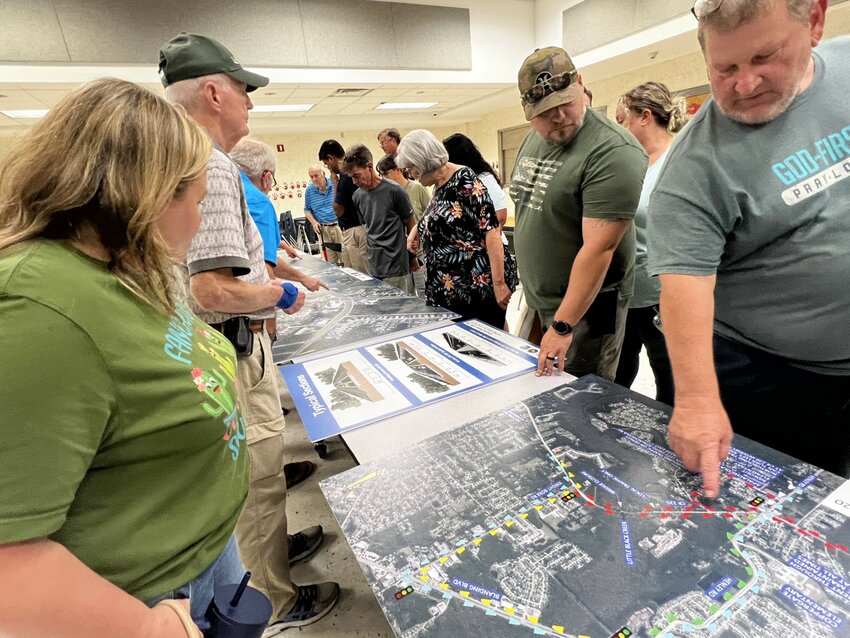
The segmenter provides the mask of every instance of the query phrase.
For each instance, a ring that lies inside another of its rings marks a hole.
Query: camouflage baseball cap
[[[560,47],[546,47],[535,51],[525,59],[518,73],[518,87],[521,97],[526,119],[530,120],[547,110],[573,101],[580,98],[582,91],[577,82],[577,71],[567,52]]]
[[[245,70],[228,49],[212,38],[196,34],[183,32],[165,44],[159,51],[159,72],[161,81],[164,87],[183,80],[219,73],[223,73],[240,82],[246,84],[248,93],[260,87],[265,87],[269,82],[268,78]]]

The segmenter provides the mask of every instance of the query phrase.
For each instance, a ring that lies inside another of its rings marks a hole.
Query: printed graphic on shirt
[[[164,349],[167,355],[185,366],[198,392],[204,395],[202,407],[210,416],[221,417],[224,428],[223,439],[231,453],[233,462],[239,458],[246,435],[246,426],[237,408],[236,366],[231,345],[225,338],[205,325],[184,304],[178,304],[169,324]],[[192,353],[200,350],[201,356],[208,365],[202,366],[197,363],[197,352],[194,365]]]
[[[541,211],[548,188],[554,176],[564,162],[557,160],[548,160],[523,157],[518,160],[514,171],[510,189],[512,197],[516,203],[516,208],[525,211]]]
[[[783,185],[789,187],[781,193],[786,205],[792,206],[825,190],[834,184],[850,176],[850,126],[846,126],[839,131],[831,133],[816,141],[812,147],[799,150],[773,165],[772,170]]]

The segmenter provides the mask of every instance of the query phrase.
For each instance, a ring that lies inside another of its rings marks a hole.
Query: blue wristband
[[[285,310],[292,306],[297,300],[299,292],[297,287],[290,283],[282,283],[281,286],[283,293],[280,299],[276,304],[276,307]]]

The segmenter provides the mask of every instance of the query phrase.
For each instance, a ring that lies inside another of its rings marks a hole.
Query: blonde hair
[[[650,81],[635,87],[619,97],[618,104],[627,112],[641,113],[645,108],[649,110],[657,124],[667,129],[670,133],[674,134],[681,130],[689,119],[685,99],[680,96],[673,96],[666,85],[659,82]]]
[[[134,83],[110,78],[87,83],[61,100],[14,149],[0,167],[0,252],[37,238],[74,239],[83,227],[91,227],[110,256],[108,268],[134,294],[165,313],[173,312],[175,295],[172,285],[172,261],[170,249],[155,223],[173,198],[183,195],[187,187],[205,173],[212,146],[207,134],[179,108]]]

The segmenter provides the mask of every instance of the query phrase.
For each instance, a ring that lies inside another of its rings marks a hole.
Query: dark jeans
[[[653,321],[656,314],[655,308],[651,306],[643,308],[630,308],[628,312],[623,343],[614,383],[630,388],[638,373],[641,347],[646,347],[647,354],[655,380],[656,390],[656,400],[672,406],[674,401],[674,390],[672,370],[663,333],[655,325]]]
[[[478,319],[483,322],[495,327],[499,329],[503,329],[505,324],[506,309],[499,307],[494,295],[483,301],[470,304],[454,304],[447,308],[450,310],[461,315],[460,320]]]
[[[850,479],[850,376],[833,376],[814,373],[791,366],[784,359],[730,341],[715,334],[714,353],[722,400],[735,432],[804,461]]]

